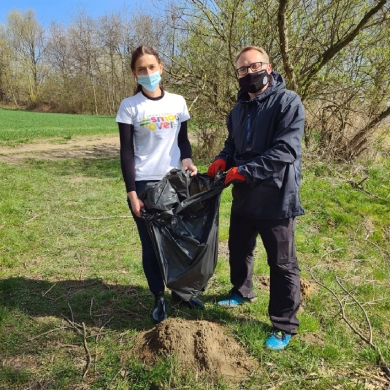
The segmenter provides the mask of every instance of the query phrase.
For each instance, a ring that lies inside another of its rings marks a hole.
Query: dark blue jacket
[[[300,98],[295,92],[284,89],[285,83],[281,75],[273,71],[271,83],[265,91],[250,100],[247,93],[240,91],[238,95],[238,102],[227,117],[227,125],[229,134],[222,151],[216,158],[222,158],[227,161],[227,169],[235,166],[239,167],[239,173],[245,176],[245,183],[235,183],[232,191],[233,197],[232,212],[249,218],[262,219],[279,219],[293,217],[304,214],[300,201],[299,194],[301,170],[301,145],[304,127],[305,114],[303,105]]]

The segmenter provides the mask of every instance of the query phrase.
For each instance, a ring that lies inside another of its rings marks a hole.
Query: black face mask
[[[249,73],[243,77],[238,79],[240,87],[243,91],[251,93],[255,93],[261,90],[268,84],[269,80],[269,76],[266,69],[264,69],[260,71],[255,73]]]

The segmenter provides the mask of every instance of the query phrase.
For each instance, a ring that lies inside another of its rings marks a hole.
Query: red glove
[[[246,180],[244,176],[238,172],[238,167],[233,167],[228,171],[226,175],[224,184],[227,185],[234,181],[245,182],[245,180]]]
[[[207,173],[210,177],[214,178],[217,174],[220,168],[222,172],[226,169],[226,161],[222,159],[216,159],[209,167]]]

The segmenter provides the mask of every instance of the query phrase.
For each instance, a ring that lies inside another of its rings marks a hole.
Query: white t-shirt
[[[135,169],[135,180],[161,180],[167,172],[174,168],[181,168],[180,152],[177,141],[181,123],[190,118],[185,100],[182,96],[164,91],[164,95],[161,99],[155,100],[149,99],[140,92],[133,96],[126,98],[121,102],[116,118],[116,122],[134,125],[134,147]]]

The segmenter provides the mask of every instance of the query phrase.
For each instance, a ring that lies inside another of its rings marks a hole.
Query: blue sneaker
[[[289,343],[291,338],[291,335],[281,330],[277,329],[273,329],[272,333],[271,334],[267,339],[265,343],[266,347],[272,350],[281,350],[285,348]]]
[[[251,298],[253,299],[243,297],[237,293],[231,292],[227,298],[218,302],[218,305],[224,307],[228,307],[232,308],[242,304],[255,301],[256,298]]]

